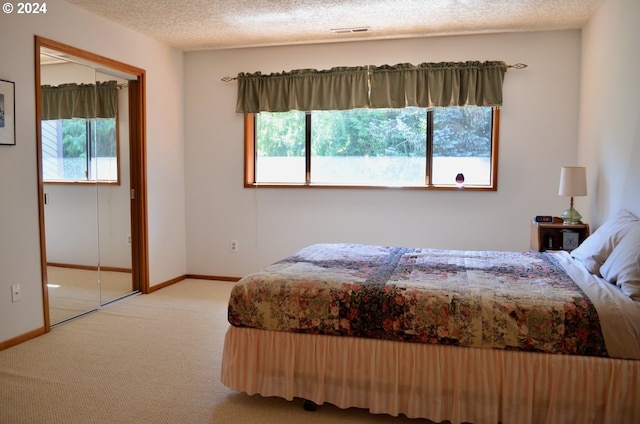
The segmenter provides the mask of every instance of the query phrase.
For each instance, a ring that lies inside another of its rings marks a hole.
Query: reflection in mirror
[[[105,304],[135,292],[132,274],[129,151],[128,96],[126,75],[96,66],[80,58],[66,55],[41,47],[40,64],[40,78],[42,103],[41,138],[42,172],[45,198],[44,215],[47,267],[47,283],[50,323],[54,325],[96,309]]]

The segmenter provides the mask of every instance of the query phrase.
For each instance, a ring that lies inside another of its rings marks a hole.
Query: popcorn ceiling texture
[[[488,33],[574,29],[581,28],[604,0],[108,0],[65,0],[91,12],[184,51],[347,41]],[[371,27],[369,32],[334,34],[329,30],[353,27]]]

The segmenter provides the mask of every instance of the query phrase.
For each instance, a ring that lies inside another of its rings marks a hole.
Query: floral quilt
[[[357,245],[353,244],[317,244],[303,249],[295,254],[269,266],[261,272],[246,276],[233,287],[229,303],[228,318],[231,325],[279,331],[373,338],[412,342],[608,357],[597,313],[592,303],[579,287],[547,253],[530,252],[464,251]]]

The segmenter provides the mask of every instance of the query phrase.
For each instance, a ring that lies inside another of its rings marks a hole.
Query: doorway
[[[52,326],[100,308],[106,304],[137,292],[148,293],[148,265],[145,150],[145,70],[41,37],[35,36],[36,88],[36,120],[41,264],[43,287],[43,303],[46,332]],[[82,103],[77,110],[67,105]]]

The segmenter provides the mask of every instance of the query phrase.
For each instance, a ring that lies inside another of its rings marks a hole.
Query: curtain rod
[[[513,65],[507,65],[507,68],[519,69],[523,69],[528,67],[528,65],[526,64],[521,63],[517,63]],[[222,78],[221,77],[221,81],[226,82],[230,82],[238,79],[235,77],[226,76]]]

